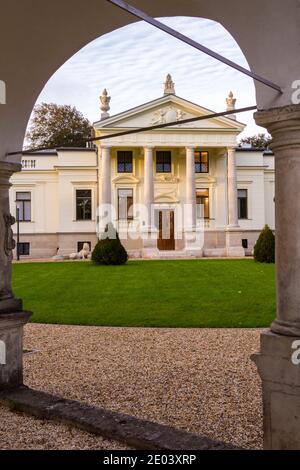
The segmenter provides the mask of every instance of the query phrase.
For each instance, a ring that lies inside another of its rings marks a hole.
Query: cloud
[[[93,122],[100,118],[99,96],[103,88],[107,88],[112,98],[110,113],[115,114],[163,95],[163,82],[167,73],[171,73],[176,84],[177,95],[216,111],[225,110],[225,99],[231,89],[236,95],[238,107],[254,105],[256,101],[253,80],[151,26],[143,22],[138,22],[112,32],[97,39],[82,49],[65,63],[51,78],[40,95],[38,102],[52,102],[75,105],[87,117]],[[205,19],[182,17],[173,17],[160,19],[166,24],[243,66],[249,67],[238,45],[229,33],[218,23]],[[238,119],[248,124],[245,134],[252,134],[262,130],[255,125],[251,112],[241,115]]]

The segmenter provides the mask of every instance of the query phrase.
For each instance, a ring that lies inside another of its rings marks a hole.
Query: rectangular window
[[[19,255],[22,256],[29,256],[30,254],[30,243],[24,242],[26,243],[23,242],[19,243],[17,247]]]
[[[90,190],[76,190],[76,220],[91,220],[92,218],[92,191]]]
[[[78,242],[77,245],[77,251],[78,253],[83,249],[84,245],[84,244],[88,244],[89,246],[90,252],[91,250],[91,243],[90,241],[87,241],[83,242]]]
[[[241,219],[247,219],[248,217],[248,191],[245,189],[239,189],[238,192],[238,218]]]
[[[119,189],[118,192],[118,219],[121,220],[133,220],[133,190],[131,189]]]
[[[209,190],[207,189],[200,189],[196,191],[196,195],[197,213],[197,218],[208,219],[210,218],[209,203]]]
[[[156,172],[159,173],[171,173],[171,151],[157,151],[156,154]]]
[[[117,155],[118,173],[132,173],[133,171],[133,155],[132,151],[119,151],[118,150]]]
[[[31,220],[31,193],[29,192],[17,192],[16,195],[16,200],[17,208],[19,208],[19,221],[22,222],[30,222]]]
[[[209,171],[209,153],[206,151],[195,151],[195,172],[198,173],[208,173]]]
[[[242,246],[244,249],[248,249],[248,239],[242,239]]]

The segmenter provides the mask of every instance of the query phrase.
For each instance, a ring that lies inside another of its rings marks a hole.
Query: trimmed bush
[[[124,247],[121,243],[117,232],[112,224],[108,224],[105,229],[105,232],[101,236],[93,251],[92,256],[92,261],[99,265],[121,265],[125,264],[128,260],[128,256],[127,252]]]
[[[254,250],[254,259],[259,262],[264,263],[275,263],[275,236],[267,224],[262,231],[255,245]]]

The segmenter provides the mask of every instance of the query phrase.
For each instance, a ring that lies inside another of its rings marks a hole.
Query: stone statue
[[[4,300],[9,299],[14,297],[11,290],[11,263],[13,256],[13,250],[15,247],[15,242],[13,238],[13,232],[11,227],[15,222],[15,218],[8,213],[4,213],[0,219],[0,234],[3,236],[0,236],[0,240],[3,244],[3,248],[0,251],[0,263],[4,269],[1,270],[0,283],[0,300]]]
[[[106,119],[110,117],[109,114],[111,97],[107,95],[109,94],[108,93],[106,89],[104,89],[101,96],[100,97],[100,109],[102,113],[101,114],[101,120]]]
[[[91,256],[90,247],[88,243],[84,243],[83,248],[79,253],[74,253],[70,254],[69,259],[73,260],[80,259],[84,259],[82,260],[89,259]]]
[[[182,111],[183,110],[177,109],[176,114],[177,112],[177,121],[179,121],[183,119],[185,116],[187,114]]]
[[[164,91],[164,95],[175,95],[175,83],[174,83],[170,74],[168,74],[166,78]]]
[[[16,246],[16,242],[13,238],[13,231],[11,227],[11,226],[15,224],[16,221],[14,217],[10,214],[4,214],[5,230],[5,237],[4,250],[7,256],[11,258],[12,260],[13,255],[12,253]]]
[[[162,108],[155,112],[152,119],[151,124],[155,125],[158,124],[164,124],[166,121],[165,117],[166,115],[166,110]]]

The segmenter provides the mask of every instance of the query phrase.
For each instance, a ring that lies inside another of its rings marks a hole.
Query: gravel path
[[[36,349],[41,352],[25,356],[25,383],[32,387],[129,414],[180,428],[247,448],[262,448],[262,415],[260,381],[255,367],[249,359],[251,353],[259,350],[260,330],[198,329],[133,329],[43,325],[29,324],[25,331],[25,348]],[[122,445],[61,425],[42,421],[16,414],[0,408],[0,449],[31,449],[125,449]]]

